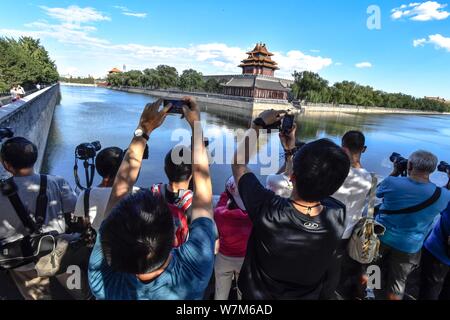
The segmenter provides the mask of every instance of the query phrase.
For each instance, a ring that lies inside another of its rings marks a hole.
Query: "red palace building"
[[[233,76],[228,82],[223,85],[223,93],[226,95],[255,98],[260,99],[266,99],[287,100],[289,89],[285,81],[274,77],[275,71],[279,69],[277,63],[270,58],[274,55],[268,51],[265,44],[258,43],[252,51],[248,52],[248,56],[239,66],[243,71],[242,75]]]

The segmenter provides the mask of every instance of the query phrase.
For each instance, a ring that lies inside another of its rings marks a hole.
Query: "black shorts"
[[[385,244],[381,243],[380,248],[380,258],[377,263],[381,270],[382,275],[382,291],[386,294],[393,294],[401,298],[403,298],[405,292],[406,282],[410,273],[420,265],[421,255],[421,251],[414,253],[406,253],[393,248]]]

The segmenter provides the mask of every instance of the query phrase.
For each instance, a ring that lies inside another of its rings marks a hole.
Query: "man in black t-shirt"
[[[247,166],[248,161],[257,150],[254,143],[241,143],[237,150],[232,168],[234,177],[238,184],[239,192],[253,224],[253,229],[248,243],[247,252],[238,285],[244,299],[250,300],[295,299],[328,299],[332,293],[324,291],[327,277],[345,228],[345,207],[341,202],[329,197],[340,188],[349,172],[351,162],[343,150],[331,141],[324,139],[307,144],[294,154],[295,144],[295,127],[287,134],[279,134],[285,151],[287,169],[294,186],[293,193],[290,199],[280,197],[265,188]],[[257,132],[282,119],[283,112],[270,110],[264,112],[254,121],[252,128]],[[245,165],[240,161],[244,155]]]

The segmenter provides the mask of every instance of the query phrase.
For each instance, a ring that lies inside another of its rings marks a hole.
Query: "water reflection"
[[[112,146],[126,148],[131,139],[142,109],[145,104],[153,100],[145,95],[124,93],[100,88],[62,87],[62,102],[56,109],[50,133],[43,171],[65,177],[74,185],[73,170],[75,145],[100,139],[103,147]],[[349,130],[361,130],[366,134],[368,150],[363,158],[364,165],[370,170],[386,176],[392,169],[388,157],[394,151],[406,156],[419,148],[428,150],[436,154],[440,160],[450,161],[450,141],[449,116],[401,115],[362,115],[340,114],[315,114],[301,116],[298,120],[298,138],[305,142],[324,137],[329,138],[338,143],[342,135]],[[171,136],[178,127],[188,129],[186,122],[177,116],[169,116],[162,127],[152,134],[150,145],[150,159],[144,162],[138,185],[149,187],[153,183],[166,181],[163,169],[163,158],[170,149],[177,144],[178,140],[172,141]],[[245,129],[249,121],[240,117],[235,117],[224,110],[223,114],[202,113],[204,129],[208,131],[220,132],[225,136],[235,129]],[[229,165],[212,164],[211,169],[213,180],[213,191],[217,194],[223,191],[224,182],[232,173]],[[445,175],[437,172],[433,177],[434,181],[441,184],[446,183]],[[259,172],[257,164],[251,167]],[[279,139],[274,134],[272,139]]]

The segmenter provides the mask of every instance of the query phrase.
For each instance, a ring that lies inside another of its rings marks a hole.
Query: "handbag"
[[[46,194],[47,182],[47,176],[41,174],[40,189],[37,200],[35,222],[31,217],[30,213],[25,207],[19,197],[17,191],[17,186],[11,178],[1,182],[1,191],[9,200],[15,210],[25,229],[27,234],[21,239],[0,246],[0,269],[14,269],[37,261],[42,257],[47,255],[53,252],[57,246],[57,232],[53,232],[43,233],[41,229],[42,225],[45,220],[45,216],[48,199]]]
[[[86,189],[84,195],[84,213],[85,215],[80,227],[80,234],[76,237],[72,234],[58,234],[56,248],[49,254],[40,258],[35,267],[39,277],[50,277],[65,272],[69,266],[74,265],[87,268],[87,266],[91,252],[96,240],[96,231],[91,227],[89,212],[89,201],[91,189]]]
[[[370,264],[378,257],[379,253],[380,242],[379,237],[383,235],[386,229],[383,225],[374,220],[374,210],[375,196],[378,179],[372,172],[372,184],[369,195],[368,211],[367,216],[361,218],[356,225],[354,229],[347,248],[349,256],[354,260],[362,264]]]

